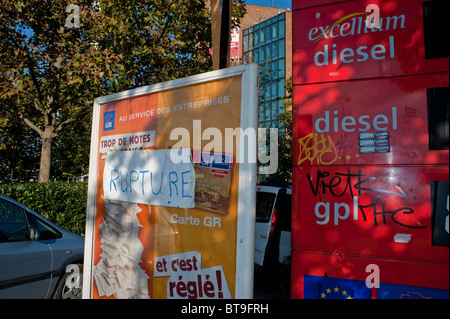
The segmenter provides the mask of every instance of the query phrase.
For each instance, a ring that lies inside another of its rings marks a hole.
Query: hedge
[[[22,203],[57,225],[63,228],[78,234],[84,235],[85,231],[87,196],[87,181],[83,182],[70,182],[56,181],[58,182],[38,183],[31,182],[29,183],[16,183],[0,184],[0,194],[8,196]]]

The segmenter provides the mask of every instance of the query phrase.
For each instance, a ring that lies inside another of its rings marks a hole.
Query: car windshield
[[[257,192],[256,205],[256,222],[269,222],[273,206],[275,200],[276,194],[272,193],[264,192]]]

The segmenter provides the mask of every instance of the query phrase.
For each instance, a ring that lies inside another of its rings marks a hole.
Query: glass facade
[[[282,101],[285,96],[285,92],[284,87],[286,75],[286,58],[285,54],[286,40],[285,32],[286,14],[282,13],[273,17],[251,27],[243,30],[243,63],[259,63],[260,67],[260,82],[259,105],[259,127],[278,127],[279,115],[284,109],[284,105]]]

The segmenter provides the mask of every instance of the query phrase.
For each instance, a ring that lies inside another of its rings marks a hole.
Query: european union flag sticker
[[[372,299],[372,290],[366,287],[365,281],[338,278],[322,276],[304,275],[304,298],[307,299]]]
[[[372,288],[367,288],[365,281],[338,278],[322,276],[304,275],[304,299],[372,299]],[[376,289],[376,299],[449,299],[449,290],[444,290],[395,284],[380,283],[380,288]]]

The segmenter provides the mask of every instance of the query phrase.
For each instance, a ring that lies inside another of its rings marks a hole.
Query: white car
[[[84,252],[84,238],[78,235],[58,227],[24,205],[10,198],[0,194],[0,298],[68,298],[77,299],[81,298],[81,291],[82,271]]]
[[[287,264],[290,262],[291,250],[291,213],[292,191],[290,188],[267,186],[257,186],[256,209],[255,249],[255,263],[257,270],[270,271],[279,264]]]

